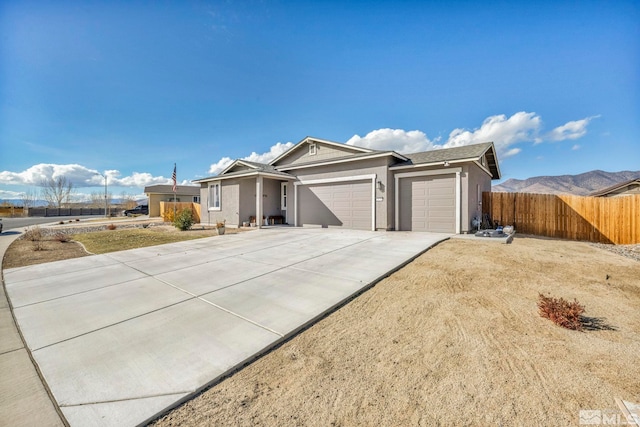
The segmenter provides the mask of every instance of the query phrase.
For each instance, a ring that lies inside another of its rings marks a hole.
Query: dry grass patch
[[[637,362],[640,351],[640,263],[579,242],[517,237],[512,245],[453,239],[440,244],[331,315],[242,370],[158,420],[157,426],[241,425],[472,425],[577,425],[580,409],[615,409],[615,396],[637,401],[640,391],[640,366]],[[538,315],[537,301],[540,293],[578,299],[586,308],[585,315],[598,320],[595,327],[580,333],[559,327]]]
[[[168,225],[138,229],[123,229],[107,230],[73,235],[73,239],[83,244],[90,253],[99,254],[118,251],[158,245],[215,236],[217,235],[216,229],[178,231],[175,227]],[[237,231],[233,229],[232,233]]]
[[[214,236],[219,235],[214,228],[180,231],[169,225],[157,225],[149,228],[135,228],[107,230],[75,234],[71,236],[60,231],[46,236],[41,228],[35,227],[28,230],[23,237],[14,241],[7,250],[3,262],[3,268],[13,268],[80,257],[84,256],[138,248]],[[227,233],[232,234],[239,231],[236,229],[227,229]]]

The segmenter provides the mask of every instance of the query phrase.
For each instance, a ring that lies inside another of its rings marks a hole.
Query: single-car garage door
[[[338,226],[353,229],[372,230],[372,180],[324,184],[300,185],[298,189],[298,222],[303,225],[320,225],[326,227]]]
[[[455,175],[439,175],[437,176],[424,176],[401,178],[399,187],[400,230],[455,233],[456,208],[455,197]]]

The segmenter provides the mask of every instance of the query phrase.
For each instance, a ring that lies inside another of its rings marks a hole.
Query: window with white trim
[[[199,205],[200,201],[200,196],[193,196],[193,203],[198,203]]]
[[[309,156],[316,155],[317,151],[317,147],[316,143],[310,143],[309,146]]]
[[[216,182],[209,184],[208,205],[208,210],[221,210],[220,189],[220,182]]]
[[[281,185],[281,210],[287,210],[287,182],[282,182]]]

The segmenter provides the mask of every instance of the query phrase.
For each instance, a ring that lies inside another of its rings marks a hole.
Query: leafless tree
[[[72,182],[62,175],[56,178],[45,179],[41,181],[42,195],[45,201],[51,206],[59,208],[64,204],[69,202],[74,192],[74,187]]]
[[[36,201],[38,197],[38,193],[37,190],[31,188],[21,194],[21,199],[23,206],[24,209],[27,210],[30,208],[34,207]]]
[[[130,209],[134,208],[137,204],[134,198],[129,194],[127,194],[124,190],[121,194],[121,203],[125,210],[126,209]]]
[[[98,192],[92,192],[90,196],[90,203],[92,208],[104,207],[105,202],[104,201],[104,193]]]

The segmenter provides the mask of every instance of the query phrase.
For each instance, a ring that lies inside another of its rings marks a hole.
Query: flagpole
[[[172,177],[173,181],[173,188],[174,198],[174,221],[176,217],[176,198],[177,184],[176,163],[174,163],[174,169]]]

